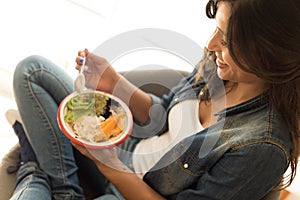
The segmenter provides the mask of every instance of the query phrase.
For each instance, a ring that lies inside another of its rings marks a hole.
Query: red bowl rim
[[[66,104],[69,100],[70,99],[79,94],[76,92],[72,93],[63,99],[58,108],[57,117],[57,119],[59,127],[65,136],[69,139],[74,143],[87,148],[96,149],[102,149],[111,148],[119,145],[125,141],[128,138],[132,131],[133,125],[133,119],[132,114],[130,110],[126,104],[119,98],[109,93],[101,91],[95,90],[86,90],[81,93],[98,93],[103,94],[115,100],[122,106],[125,111],[126,115],[128,118],[128,124],[125,130],[126,132],[123,133],[121,138],[113,141],[111,142],[106,141],[107,144],[103,145],[99,145],[101,144],[101,142],[93,144],[79,139],[75,138],[72,133],[69,132],[69,128],[67,128],[64,122],[64,109]]]

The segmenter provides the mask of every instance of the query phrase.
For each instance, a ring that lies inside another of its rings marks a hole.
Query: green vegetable
[[[86,116],[95,116],[99,117],[99,116],[104,114],[106,110],[106,106],[108,98],[110,97],[104,96],[106,95],[95,93],[97,94],[89,93],[83,93],[70,99],[67,103],[67,111],[64,117],[66,122],[71,123],[72,123],[78,118],[85,115]]]

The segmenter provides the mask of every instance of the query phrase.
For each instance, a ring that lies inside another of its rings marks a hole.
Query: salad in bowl
[[[85,147],[98,149],[109,148],[120,144],[125,141],[132,131],[133,122],[132,115],[127,105],[120,99],[110,94],[100,91],[90,90],[86,90],[79,93],[75,92],[67,96],[60,104],[58,110],[57,118],[59,126],[63,133],[73,142]]]

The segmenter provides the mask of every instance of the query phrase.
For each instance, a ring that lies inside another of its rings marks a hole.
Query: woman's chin
[[[223,80],[230,80],[230,75],[223,70],[220,70],[218,67],[217,73],[218,77]]]

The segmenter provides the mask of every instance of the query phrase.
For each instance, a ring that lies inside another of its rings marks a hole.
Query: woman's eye
[[[228,45],[228,44],[225,40],[221,40],[221,45],[225,47],[229,46]]]

